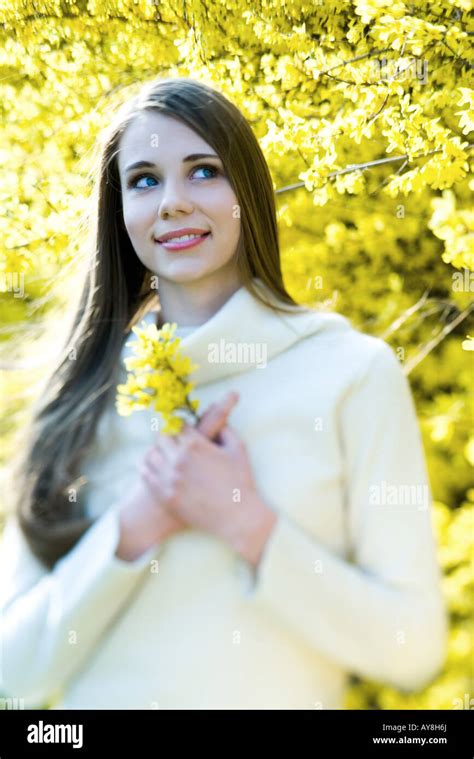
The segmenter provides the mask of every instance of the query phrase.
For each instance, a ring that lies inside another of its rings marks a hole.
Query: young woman
[[[15,513],[8,520],[3,543],[1,621],[2,693],[23,698],[29,706],[53,704],[54,708],[341,709],[349,672],[411,691],[425,686],[439,671],[445,658],[446,620],[431,520],[431,501],[422,445],[409,385],[391,348],[383,340],[361,333],[342,315],[297,306],[283,287],[272,178],[255,136],[239,110],[216,90],[188,78],[153,81],[121,109],[103,138],[98,180],[95,253],[68,345],[76,348],[74,361],[66,351],[37,407],[18,471]],[[186,426],[178,436],[166,436],[156,429],[157,413],[143,411],[121,418],[115,410],[115,388],[125,377],[124,360],[131,327],[142,319],[150,323],[177,322],[182,351],[198,364],[193,395],[206,411],[198,427]]]

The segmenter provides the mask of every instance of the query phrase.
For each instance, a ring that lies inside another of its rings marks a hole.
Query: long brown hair
[[[117,161],[122,133],[139,113],[149,110],[177,118],[201,136],[218,154],[240,205],[241,233],[237,251],[237,263],[242,284],[263,303],[279,311],[293,310],[298,306],[286,290],[282,278],[274,192],[270,172],[258,142],[243,114],[220,92],[203,83],[187,78],[169,78],[150,81],[119,109],[101,136],[91,198],[91,257],[66,345],[75,347],[74,360],[66,346],[51,371],[45,390],[35,402],[29,424],[24,426],[21,452],[12,464],[16,489],[13,498],[20,526],[33,552],[49,569],[71,549],[93,522],[86,514],[80,495],[85,480],[80,475],[80,463],[92,442],[97,423],[113,391],[123,343],[131,328],[158,299],[158,293],[152,286],[152,273],[141,263],[132,246],[123,222],[121,192]],[[269,290],[268,299],[252,283],[257,276]]]

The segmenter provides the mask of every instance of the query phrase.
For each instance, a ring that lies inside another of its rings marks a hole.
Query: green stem
[[[197,425],[201,419],[201,418],[195,411],[192,407],[189,395],[186,395],[185,401],[186,405],[185,407],[188,409],[193,416],[196,424]],[[176,377],[180,383],[184,386],[186,383],[182,378],[176,375]],[[165,359],[167,365],[170,370],[174,373],[174,369],[173,368],[167,359]]]

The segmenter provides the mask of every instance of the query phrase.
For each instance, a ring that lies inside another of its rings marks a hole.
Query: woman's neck
[[[217,285],[215,280],[204,284],[200,282],[183,284],[165,281],[161,278],[158,293],[160,308],[157,319],[157,324],[159,328],[165,323],[177,322],[178,326],[197,327],[209,320],[242,285],[238,280],[225,281]]]

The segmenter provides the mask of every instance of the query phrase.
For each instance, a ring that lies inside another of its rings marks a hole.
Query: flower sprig
[[[124,362],[128,373],[126,383],[117,385],[116,410],[122,416],[128,416],[135,411],[144,409],[152,406],[156,412],[160,412],[165,422],[162,433],[173,435],[180,433],[184,423],[181,412],[190,413],[196,423],[200,419],[196,412],[199,407],[199,400],[190,399],[189,394],[195,386],[194,382],[189,381],[189,375],[199,367],[192,362],[190,358],[182,355],[179,348],[182,339],[173,335],[178,324],[165,323],[159,330],[155,324],[141,323],[146,326],[131,328],[137,339],[127,343],[135,355],[125,358]]]

